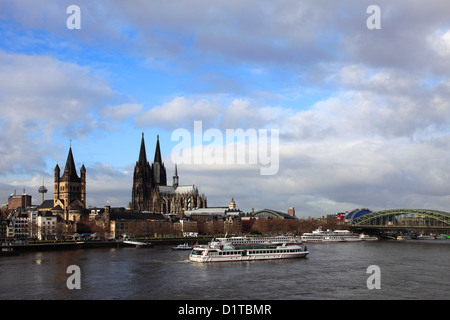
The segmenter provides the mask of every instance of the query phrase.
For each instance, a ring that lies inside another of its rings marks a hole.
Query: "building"
[[[0,240],[2,239],[6,239],[8,236],[9,220],[6,219],[2,217],[0,217]]]
[[[8,209],[12,210],[16,210],[18,208],[24,208],[24,209],[32,205],[32,197],[29,195],[25,193],[25,187],[23,190],[23,194],[21,195],[16,195],[16,190],[8,199]]]
[[[87,214],[86,207],[86,169],[83,164],[80,170],[80,177],[77,173],[71,147],[70,147],[66,162],[64,171],[62,176],[60,176],[60,169],[58,163],[54,170],[54,196],[52,212],[61,216],[65,220],[74,222],[79,221]]]
[[[235,201],[233,197],[227,207],[219,207],[197,208],[193,210],[189,210],[185,211],[185,217],[189,219],[189,221],[193,221],[197,222],[197,231],[206,234],[218,234],[220,233],[237,234],[242,232],[244,226],[242,222],[248,215],[239,209],[237,209]]]
[[[296,218],[286,213],[281,212],[276,210],[268,209],[264,209],[262,210],[261,210],[254,212],[253,216],[256,218],[263,219],[294,219]]]
[[[179,180],[177,166],[175,166],[172,186],[167,186],[167,176],[166,169],[162,160],[158,135],[157,140],[154,161],[151,165],[147,160],[144,136],[142,132],[142,137],[139,157],[134,169],[131,204],[130,209],[141,211],[149,211],[159,214],[165,214],[172,213],[176,214],[181,218],[183,214],[186,210],[192,210],[196,208],[206,208],[207,204],[205,195],[200,195],[198,189],[193,185],[179,185]]]
[[[29,219],[27,214],[23,213],[12,212],[6,220],[7,220],[7,228],[6,237],[11,238],[27,238],[30,236]]]
[[[288,215],[294,218],[295,218],[295,208],[293,207],[289,207],[288,210]]]
[[[120,207],[116,208],[108,206],[105,206],[103,212],[103,218],[105,226],[109,229],[109,233],[110,237],[117,238],[125,235],[135,237],[141,237],[165,235],[172,235],[173,231],[172,222],[164,217],[162,214],[154,214],[150,212],[135,211],[126,210]],[[97,213],[102,214],[102,211]]]
[[[236,204],[233,197],[232,198],[232,199],[230,203],[229,204],[229,209],[231,210],[235,210],[236,208]]]
[[[189,210],[185,210],[184,216],[190,218],[197,217],[201,217],[213,219],[222,218],[238,218],[247,215],[239,209],[236,208],[236,203],[233,197],[227,207],[214,207],[196,208]]]
[[[173,223],[173,226],[175,234],[183,234],[183,236],[188,236],[194,234],[198,234],[198,225],[197,221],[186,220],[182,219],[182,220]]]
[[[227,207],[209,207],[207,208],[199,208],[191,210],[186,210],[184,214],[187,218],[200,217],[211,218],[209,219],[218,218],[222,218],[226,217],[227,213],[230,209]]]
[[[55,239],[57,230],[57,216],[56,216],[49,214],[45,214],[37,217],[37,229],[38,233],[37,236],[39,240],[48,239]]]
[[[189,218],[202,217],[206,219],[230,218],[231,219],[240,218],[247,215],[240,210],[236,208],[236,203],[233,197],[232,199],[227,207],[215,207],[201,208],[197,208],[190,210],[185,211],[185,216]]]
[[[360,208],[347,212],[343,220],[347,223],[351,223],[351,221],[362,216],[372,213],[372,211],[367,208],[358,209]],[[338,219],[341,220],[343,219]]]

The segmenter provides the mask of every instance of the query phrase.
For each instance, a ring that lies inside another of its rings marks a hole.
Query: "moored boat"
[[[305,233],[301,236],[301,240],[304,242],[349,242],[362,241],[359,236],[354,234],[347,230],[335,230],[333,231],[329,229],[324,232],[319,226],[319,228],[310,233]]]
[[[124,240],[123,243],[123,244],[136,247],[139,248],[146,248],[154,246],[149,242],[145,241],[128,240]]]
[[[19,253],[11,247],[2,246],[0,250],[0,257],[3,256],[15,256],[19,255]]]
[[[362,233],[361,233],[359,237],[362,241],[375,241],[379,240],[378,237],[369,235]]]
[[[437,238],[433,235],[429,235],[422,234],[418,235],[416,239],[419,240],[434,240]]]
[[[183,243],[185,244],[179,244],[178,246],[174,247],[172,247],[172,250],[191,250],[194,248],[187,243]]]

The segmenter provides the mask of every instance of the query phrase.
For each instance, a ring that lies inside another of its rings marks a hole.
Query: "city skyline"
[[[43,174],[48,192],[44,198],[52,199],[53,170],[56,164],[62,165],[71,145],[78,170],[84,164],[86,168],[87,206],[126,206],[130,202],[134,167],[144,131],[148,150],[154,150],[158,134],[168,178],[173,176],[172,153],[178,142],[171,139],[175,131],[181,128],[193,133],[196,121],[201,121],[204,130],[214,129],[225,137],[226,130],[279,130],[279,168],[274,175],[261,175],[262,164],[210,163],[177,164],[181,184],[194,183],[208,196],[208,206],[224,206],[234,197],[240,210],[247,211],[268,208],[285,212],[293,206],[298,217],[318,216],[365,207],[374,210],[389,208],[425,208],[450,211],[450,178],[447,168],[450,161],[450,64],[450,4],[445,1],[379,1],[375,3],[356,1],[281,1],[210,2],[202,1],[144,1],[96,3],[89,1],[5,1],[0,2],[0,154],[0,196],[4,204],[11,193],[24,190],[33,197],[33,204],[39,204]],[[73,4],[80,8],[80,29],[69,29],[71,13],[66,11]],[[380,7],[380,28],[369,29],[370,4]],[[202,148],[211,144],[207,141],[200,141]]]

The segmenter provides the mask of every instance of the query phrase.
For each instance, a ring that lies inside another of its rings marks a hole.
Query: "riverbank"
[[[85,249],[96,248],[110,248],[125,247],[129,245],[124,244],[122,240],[112,240],[108,241],[88,241],[66,242],[49,242],[39,243],[17,244],[12,244],[7,246],[17,252],[36,251],[63,250]],[[199,238],[191,237],[182,237],[180,238],[159,238],[147,240],[145,241],[150,241],[154,245],[176,245],[185,243],[194,244],[197,242],[200,244],[205,244],[212,239],[203,237]]]

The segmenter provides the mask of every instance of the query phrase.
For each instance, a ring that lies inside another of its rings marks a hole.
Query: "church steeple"
[[[158,163],[162,164],[162,160],[160,148],[159,139],[159,135],[157,135],[157,141],[155,153],[154,163]]]
[[[66,162],[63,178],[63,180],[66,179],[69,181],[75,182],[79,182],[80,179],[77,174],[74,160],[71,147],[70,146],[68,156]]]
[[[162,160],[159,141],[159,134],[157,137],[157,141],[155,153],[154,162],[152,167],[153,173],[154,185],[168,186],[167,185],[167,181],[166,170],[162,161]]]
[[[144,134],[142,131],[142,135],[140,151],[138,162],[141,163],[147,163],[146,151],[145,147]]]

